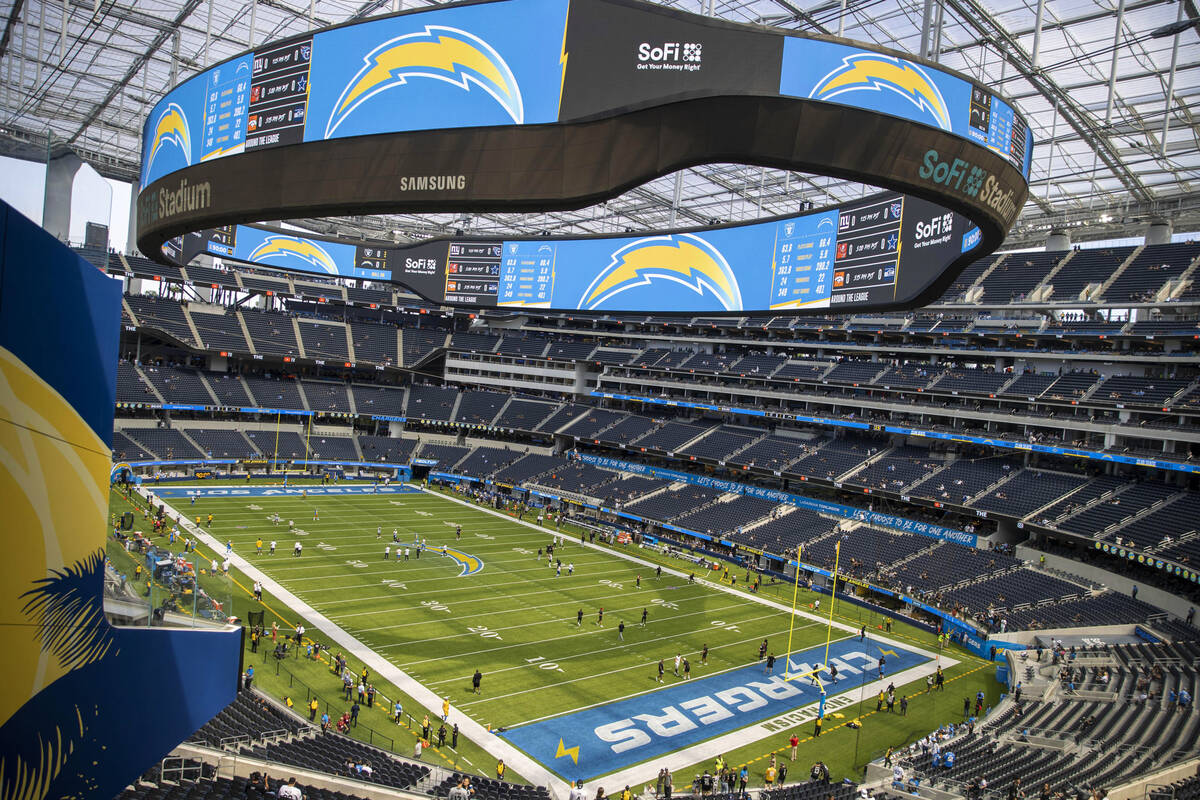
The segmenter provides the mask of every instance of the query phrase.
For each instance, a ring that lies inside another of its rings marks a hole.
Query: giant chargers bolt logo
[[[165,144],[173,146],[179,150],[186,164],[190,166],[192,162],[192,150],[189,125],[182,107],[173,102],[168,104],[159,115],[155,123],[153,139],[146,166],[145,173],[149,174],[157,157]]]
[[[819,100],[830,100],[850,93],[891,91],[913,105],[942,130],[952,130],[952,124],[946,101],[930,76],[921,67],[904,59],[873,53],[860,53],[843,58],[841,65],[821,78],[811,91],[808,97]]]
[[[641,238],[619,249],[612,254],[610,263],[590,284],[579,299],[577,308],[592,310],[603,307],[613,298],[629,290],[661,282],[678,284],[700,296],[708,294],[715,298],[726,311],[742,310],[742,299],[736,276],[722,253],[704,239],[691,233]]]
[[[422,31],[393,38],[370,51],[364,58],[364,65],[348,84],[335,104],[325,129],[325,138],[331,138],[343,122],[357,109],[373,97],[389,89],[405,85],[409,78],[424,78],[447,82],[469,92],[473,83],[492,96],[516,124],[523,124],[524,110],[520,89],[513,73],[499,53],[484,40],[466,31],[449,27],[430,25]]]
[[[316,271],[335,275],[339,273],[336,263],[331,255],[316,242],[298,237],[282,235],[273,235],[268,237],[249,254],[247,260],[259,263],[271,261],[286,261],[297,258]]]

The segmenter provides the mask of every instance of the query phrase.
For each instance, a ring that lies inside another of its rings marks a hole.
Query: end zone
[[[566,780],[589,780],[621,770],[616,783],[635,783],[650,779],[668,758],[683,767],[771,735],[776,731],[815,719],[821,691],[818,684],[805,681],[785,681],[780,664],[775,675],[765,675],[765,661],[705,678],[676,683],[664,689],[507,730],[502,735],[538,762]],[[829,714],[875,695],[891,681],[901,685],[924,677],[937,669],[932,655],[889,642],[848,638],[830,644],[830,663],[837,666],[841,681],[826,684],[825,714]],[[824,644],[792,654],[790,668],[794,672],[810,671],[824,659]],[[943,667],[958,662],[942,658]],[[638,769],[637,765],[652,759],[652,763]],[[880,678],[880,656],[885,660]]]

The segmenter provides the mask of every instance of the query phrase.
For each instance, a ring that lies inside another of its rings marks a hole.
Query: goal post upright
[[[836,593],[837,579],[840,560],[840,548],[841,540],[839,539],[835,545],[835,562],[831,579],[829,613],[827,625],[827,636],[824,655],[823,664],[828,666],[832,631],[832,624],[836,599]]]
[[[802,550],[802,545],[797,545],[796,557],[794,573],[794,586],[792,606],[789,616],[789,624],[788,639],[785,657],[785,669],[784,680],[787,681],[791,680],[790,669],[791,665],[792,639],[796,616],[795,612],[797,608],[799,583],[800,561],[799,561]]]

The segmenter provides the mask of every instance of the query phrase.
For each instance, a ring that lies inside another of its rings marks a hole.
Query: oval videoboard
[[[261,47],[208,69],[167,93],[145,123],[138,240],[141,251],[169,263],[186,263],[201,252],[271,268],[395,282],[435,303],[461,306],[621,312],[739,313],[910,308],[934,300],[966,264],[997,249],[1026,200],[1032,143],[1029,127],[1006,101],[965,77],[909,56],[842,40],[724,22],[629,0],[494,0],[405,13],[334,27]],[[840,206],[746,224],[617,236],[436,239],[409,246],[307,235],[251,224],[262,220],[394,212],[505,212],[564,210],[587,206],[684,167],[731,162],[816,173],[878,186],[885,191]]]

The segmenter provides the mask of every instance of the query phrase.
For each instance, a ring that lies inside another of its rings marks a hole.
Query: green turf
[[[481,723],[509,727],[653,689],[656,662],[680,652],[690,657],[694,678],[757,661],[757,644],[766,637],[776,655],[786,651],[788,614],[711,588],[705,575],[694,584],[675,576],[654,577],[653,570],[582,545],[574,537],[560,555],[564,565],[561,578],[535,553],[551,541],[552,530],[539,531],[432,494],[376,496],[240,498],[175,501],[188,516],[215,514],[211,533],[221,541],[232,540],[235,550],[365,644]],[[821,757],[836,776],[851,775],[890,744],[908,741],[947,721],[960,721],[961,697],[984,689],[992,702],[999,692],[990,668],[956,648],[961,664],[948,671],[948,691],[939,697],[914,697],[907,718],[866,715],[861,733],[835,727],[845,720],[830,719],[819,742],[805,743],[790,778],[804,778],[795,770]],[[444,543],[485,560],[483,572],[460,579],[456,563],[431,553],[403,562],[382,559],[396,527],[403,543],[421,535],[432,549]],[[726,757],[736,764],[751,763],[754,784],[760,783],[767,753],[784,745],[790,732],[781,732],[774,738],[749,744]],[[825,642],[825,626],[798,619],[791,647],[796,650]],[[874,628],[883,619],[845,602],[836,618]],[[935,638],[911,626],[897,624],[893,636],[931,649]],[[333,677],[313,664],[310,679],[337,701]],[[471,767],[487,772],[491,757],[464,745]],[[275,556],[255,554],[255,540],[279,542]],[[470,677],[476,668],[484,674],[483,695],[470,694]],[[791,586],[776,586],[763,590],[790,602]],[[289,535],[286,522],[290,519],[308,535]],[[683,569],[683,562],[652,555],[652,559]],[[709,644],[708,666],[701,666],[698,651]],[[291,556],[293,541],[304,543],[303,557]],[[616,629],[620,620],[626,622],[625,640],[619,642]],[[462,541],[455,541],[453,522],[463,525]],[[267,519],[277,511],[285,522],[277,527]],[[598,608],[605,608],[603,628],[596,624]],[[576,611],[584,609],[583,626],[576,625]],[[643,608],[649,613],[648,625],[639,625]],[[903,695],[925,687],[898,687]],[[814,598],[801,590],[801,606]],[[567,576],[567,563],[574,563],[575,575]]]

